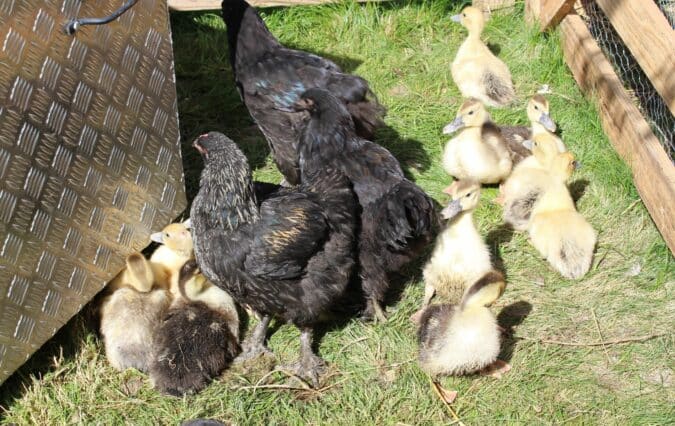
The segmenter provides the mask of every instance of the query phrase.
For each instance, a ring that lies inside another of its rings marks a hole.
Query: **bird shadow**
[[[582,198],[585,193],[587,188],[590,183],[589,180],[582,178],[583,179],[578,179],[572,182],[569,186],[569,190],[574,202],[576,203]]]
[[[532,305],[528,302],[522,300],[513,303],[503,308],[497,317],[498,324],[504,329],[503,334],[502,345],[499,359],[506,361],[510,361],[515,351],[519,339],[514,338],[514,328],[521,324],[525,320],[532,310]]]
[[[509,243],[512,239],[514,234],[514,230],[506,224],[501,224],[496,228],[491,230],[486,237],[486,243],[489,247],[495,268],[503,272],[506,278],[507,276],[507,271],[500,250],[501,245]]]
[[[501,51],[501,45],[497,43],[488,42],[487,45],[488,49],[496,56],[500,56],[499,55]]]

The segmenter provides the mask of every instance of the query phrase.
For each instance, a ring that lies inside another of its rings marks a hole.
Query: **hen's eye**
[[[466,17],[466,14],[464,13],[461,15],[464,17]]]
[[[471,111],[467,114],[469,115],[473,115],[475,111]]]
[[[170,234],[167,232],[165,232],[164,235],[165,238],[170,238]]]
[[[472,193],[471,192],[467,194],[466,193],[466,198],[469,198],[470,197]]]
[[[535,105],[535,107],[534,105],[535,110],[539,110],[539,107]]]

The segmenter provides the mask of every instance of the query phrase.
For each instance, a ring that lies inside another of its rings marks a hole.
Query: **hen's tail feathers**
[[[404,180],[385,195],[381,201],[387,207],[383,211],[383,217],[378,218],[378,236],[381,240],[386,242],[390,249],[397,251],[402,251],[408,249],[411,243],[416,242],[424,243],[430,241],[438,220],[436,214],[434,206],[430,198],[418,187],[409,181]]]
[[[354,121],[356,133],[361,137],[368,140],[374,140],[375,132],[377,128],[381,127],[384,123],[383,119],[386,112],[385,108],[374,99],[356,103],[347,103],[346,106]]]
[[[326,88],[344,102],[355,124],[357,134],[365,139],[372,140],[376,129],[382,125],[386,110],[378,101],[376,96],[370,89],[367,81],[360,77],[348,74],[336,73],[331,78]]]
[[[491,72],[484,72],[483,79],[486,89],[486,94],[493,102],[499,106],[505,106],[514,102],[515,100],[515,94],[511,81],[506,82]]]
[[[493,270],[487,273],[468,288],[465,293],[462,300],[461,309],[488,306],[495,302],[503,293],[506,285],[504,277],[500,272]]]

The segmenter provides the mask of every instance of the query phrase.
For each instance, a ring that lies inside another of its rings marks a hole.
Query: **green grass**
[[[654,226],[633,185],[630,172],[614,152],[601,128],[595,106],[583,97],[563,61],[557,34],[541,35],[523,25],[521,4],[516,12],[492,17],[483,37],[500,48],[500,55],[510,66],[522,103],[542,84],[549,83],[554,93],[549,96],[553,115],[570,150],[585,164],[571,185],[581,197],[577,206],[599,232],[599,242],[592,271],[577,282],[561,279],[529,245],[525,235],[510,233],[500,225],[501,209],[489,201],[497,195],[494,188],[485,189],[476,220],[509,275],[507,291],[494,308],[505,325],[512,325],[516,338],[505,340],[503,355],[514,367],[501,381],[477,376],[443,379],[444,386],[461,392],[453,407],[465,424],[672,424],[675,414],[673,336],[660,337],[642,342],[593,347],[546,344],[536,339],[591,342],[670,332],[675,321],[673,258]],[[146,376],[131,370],[120,374],[107,365],[101,342],[84,314],[77,316],[2,388],[3,423],[36,424],[91,423],[174,424],[193,417],[213,417],[239,424],[433,424],[453,421],[431,390],[426,376],[416,366],[415,332],[408,318],[418,307],[423,294],[418,268],[410,268],[409,281],[399,302],[389,307],[390,321],[384,325],[365,324],[354,319],[328,330],[319,349],[332,368],[325,385],[335,385],[324,392],[238,389],[256,382],[263,373],[232,371],[198,395],[178,399],[161,396],[151,388]],[[452,119],[461,101],[448,67],[465,33],[448,19],[459,7],[458,2],[394,2],[379,4],[350,4],[263,10],[264,19],[284,44],[330,56],[344,67],[365,77],[388,109],[387,126],[377,139],[400,159],[409,175],[442,204],[445,200],[441,191],[451,180],[441,169],[439,158],[446,139],[440,129]],[[224,27],[217,13],[176,14],[172,15],[179,109],[188,191],[193,194],[201,163],[189,145],[194,136],[210,130],[224,131],[244,148],[259,180],[280,181],[264,140],[241,103],[231,80]],[[298,347],[297,330],[283,325],[271,338],[270,345],[282,362],[292,360]],[[504,124],[526,123],[525,112],[519,109],[493,111],[493,119]],[[271,375],[270,382],[283,383],[284,377]]]

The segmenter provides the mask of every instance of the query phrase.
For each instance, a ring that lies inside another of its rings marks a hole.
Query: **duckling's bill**
[[[548,113],[542,113],[538,121],[541,124],[545,127],[545,129],[551,132],[555,132],[556,130],[556,125]]]
[[[462,211],[461,200],[457,199],[450,202],[447,207],[446,207],[441,211],[441,215],[445,220],[449,220],[453,218]]]
[[[458,116],[450,123],[443,128],[443,134],[451,134],[464,127],[465,125],[462,116]]]

